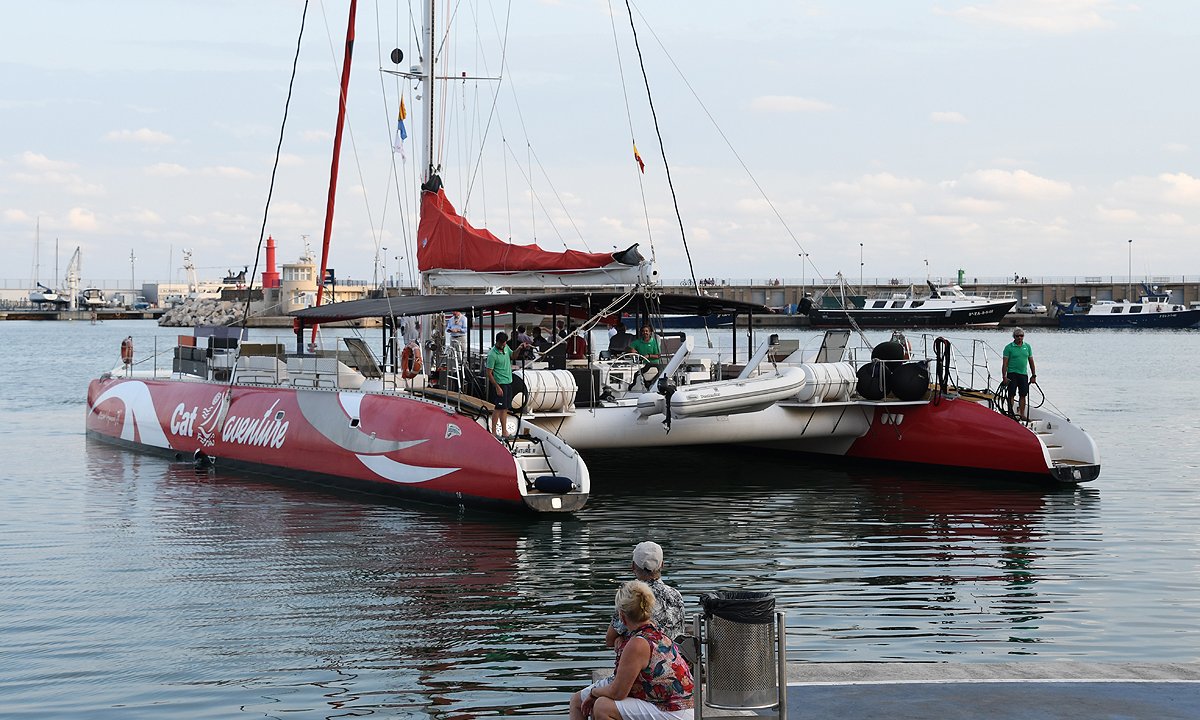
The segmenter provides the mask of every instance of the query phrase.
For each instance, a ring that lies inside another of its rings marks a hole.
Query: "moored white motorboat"
[[[1184,329],[1200,326],[1200,308],[1194,308],[1172,301],[1172,290],[1142,285],[1143,291],[1138,301],[1123,300],[1119,301],[1104,300],[1092,302],[1090,298],[1075,297],[1069,305],[1057,304],[1059,326],[1066,329],[1108,328],[1113,329],[1130,328]]]

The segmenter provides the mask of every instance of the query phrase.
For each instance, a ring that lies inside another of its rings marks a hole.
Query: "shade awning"
[[[402,317],[459,311],[487,310],[524,313],[565,314],[568,308],[588,308],[595,313],[620,299],[625,293],[599,291],[525,294],[476,294],[403,296],[365,299],[331,304],[294,311],[290,314],[306,323],[324,323],[376,317]],[[676,294],[651,294],[637,293],[617,308],[615,312],[703,316],[714,314],[770,314],[773,310],[763,305],[707,296]]]

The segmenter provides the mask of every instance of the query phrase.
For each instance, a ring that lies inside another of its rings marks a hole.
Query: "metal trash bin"
[[[780,628],[784,624],[776,617],[774,597],[770,593],[745,591],[722,591],[701,596],[706,632],[703,637],[707,648],[703,702],[709,706],[725,709],[754,709],[774,707],[780,703],[781,687],[786,687],[786,679],[781,683],[780,668],[786,660],[780,656]]]

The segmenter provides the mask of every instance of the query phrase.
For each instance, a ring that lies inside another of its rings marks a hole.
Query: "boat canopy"
[[[365,299],[318,306],[295,311],[290,314],[307,324],[335,322],[365,318],[412,316],[446,312],[476,310],[552,314],[568,307],[599,310],[616,302],[625,294],[617,292],[563,292],[559,293],[512,294],[415,295]],[[724,314],[772,314],[772,310],[764,305],[706,296],[674,294],[656,294],[648,296],[635,292],[620,309],[624,312],[699,315]]]
[[[503,241],[486,229],[474,227],[457,212],[446,196],[439,177],[435,175],[423,186],[421,201],[421,215],[418,231],[418,267],[421,272],[436,270],[466,270],[480,272],[577,271],[610,268],[636,267],[644,261],[635,244],[624,251],[608,253],[591,253],[573,250],[558,252],[544,250],[536,244],[520,245]]]

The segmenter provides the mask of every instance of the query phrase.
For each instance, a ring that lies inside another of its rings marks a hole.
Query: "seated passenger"
[[[641,328],[641,336],[630,343],[630,350],[646,359],[649,364],[655,365],[659,364],[661,359],[660,350],[658,339],[654,336],[652,328],[648,323]]]
[[[581,336],[577,334],[573,334],[576,328],[573,323],[568,326],[568,336],[565,341],[568,360],[583,360],[587,359],[588,349],[586,340]]]
[[[629,352],[630,343],[634,340],[633,336],[627,332],[626,326],[621,322],[617,322],[615,327],[616,331],[609,339],[609,343],[608,350],[611,356],[617,356]]]

